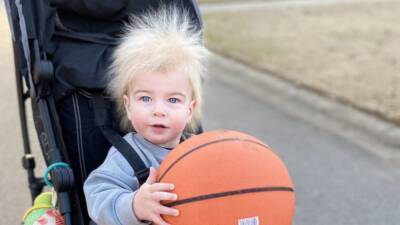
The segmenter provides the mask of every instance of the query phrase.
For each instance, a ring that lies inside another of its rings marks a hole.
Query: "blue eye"
[[[152,99],[148,96],[144,96],[140,97],[140,101],[141,100],[144,102],[148,102]]]
[[[179,99],[175,98],[170,98],[167,100],[171,103],[175,103],[179,102]]]

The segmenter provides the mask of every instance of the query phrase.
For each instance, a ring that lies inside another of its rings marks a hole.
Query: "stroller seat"
[[[188,10],[197,29],[202,29],[202,21],[196,0],[106,0],[98,1],[76,0],[4,0],[12,32],[18,97],[24,147],[23,167],[28,171],[29,188],[33,199],[41,193],[44,185],[43,178],[35,176],[34,170],[35,166],[34,158],[30,157],[31,153],[26,122],[26,100],[31,99],[34,122],[40,145],[47,166],[61,161],[70,165],[66,168],[58,168],[51,171],[51,177],[58,196],[58,204],[66,225],[77,224],[90,224],[90,219],[87,213],[82,187],[84,181],[90,172],[102,163],[111,144],[104,133],[104,127],[121,136],[124,131],[120,130],[118,119],[115,115],[114,103],[106,94],[107,74],[114,48],[118,45],[125,23],[129,22],[129,15],[138,15],[150,9],[156,9],[162,4],[175,4],[183,9]]]

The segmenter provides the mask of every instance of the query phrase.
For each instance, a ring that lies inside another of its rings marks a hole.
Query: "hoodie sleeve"
[[[84,184],[84,190],[89,216],[98,225],[144,225],[149,223],[140,222],[134,213],[132,206],[133,199],[139,187],[139,185],[133,170],[128,163],[119,152],[112,148],[110,150],[106,159],[102,165],[91,173]]]

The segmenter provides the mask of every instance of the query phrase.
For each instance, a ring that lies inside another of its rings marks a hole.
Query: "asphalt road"
[[[217,129],[233,129],[248,133],[262,140],[273,148],[286,164],[294,181],[297,199],[294,225],[315,225],[313,224],[333,225],[342,224],[385,225],[400,224],[400,196],[397,191],[400,183],[398,152],[387,150],[374,140],[364,140],[358,136],[350,135],[346,126],[334,126],[328,118],[299,104],[281,97],[266,87],[260,88],[248,79],[236,79],[231,69],[235,64],[228,67],[212,62],[210,72],[210,79],[205,82],[205,108],[204,125],[206,130]],[[0,46],[0,70],[2,77],[0,84],[0,106],[1,110],[0,127],[0,163],[3,167],[0,171],[0,224],[19,224],[24,211],[29,207],[30,202],[25,173],[21,165],[22,147],[16,99],[16,93],[10,44],[2,23]],[[36,155],[40,157],[36,147]]]
[[[392,225],[399,224],[400,218],[400,196],[397,191],[400,186],[399,173],[398,152],[391,151],[382,146],[375,151],[365,148],[347,135],[342,135],[340,130],[325,126],[324,119],[309,122],[318,117],[319,112],[311,112],[299,105],[274,93],[267,86],[259,91],[254,91],[258,86],[249,80],[231,81],[236,79],[232,68],[234,63],[228,68],[217,63],[212,63],[211,72],[213,76],[206,84],[205,129],[233,129],[249,133],[261,139],[273,148],[287,165],[294,182],[297,199],[297,207],[294,224],[300,225],[325,224],[323,225],[352,224],[375,225],[379,224]],[[380,151],[388,154],[376,153]]]

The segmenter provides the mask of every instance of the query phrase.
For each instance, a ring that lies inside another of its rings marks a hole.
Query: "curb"
[[[200,11],[204,13],[221,12],[234,12],[250,10],[263,8],[282,7],[300,7],[319,6],[339,4],[351,4],[355,2],[354,0],[319,0],[315,1],[305,0],[255,0],[257,1],[241,2],[232,2],[228,3],[224,2],[218,3],[204,3],[200,4]]]
[[[400,152],[400,126],[393,124],[368,113],[328,98],[318,95],[317,93],[303,87],[299,87],[294,84],[270,74],[255,69],[212,52],[210,59],[210,70],[214,69],[219,71],[212,77],[256,97],[261,101],[273,105],[289,115],[303,120],[320,129],[327,130],[334,134],[345,138],[356,144],[385,159],[392,161],[394,154],[398,155]]]

